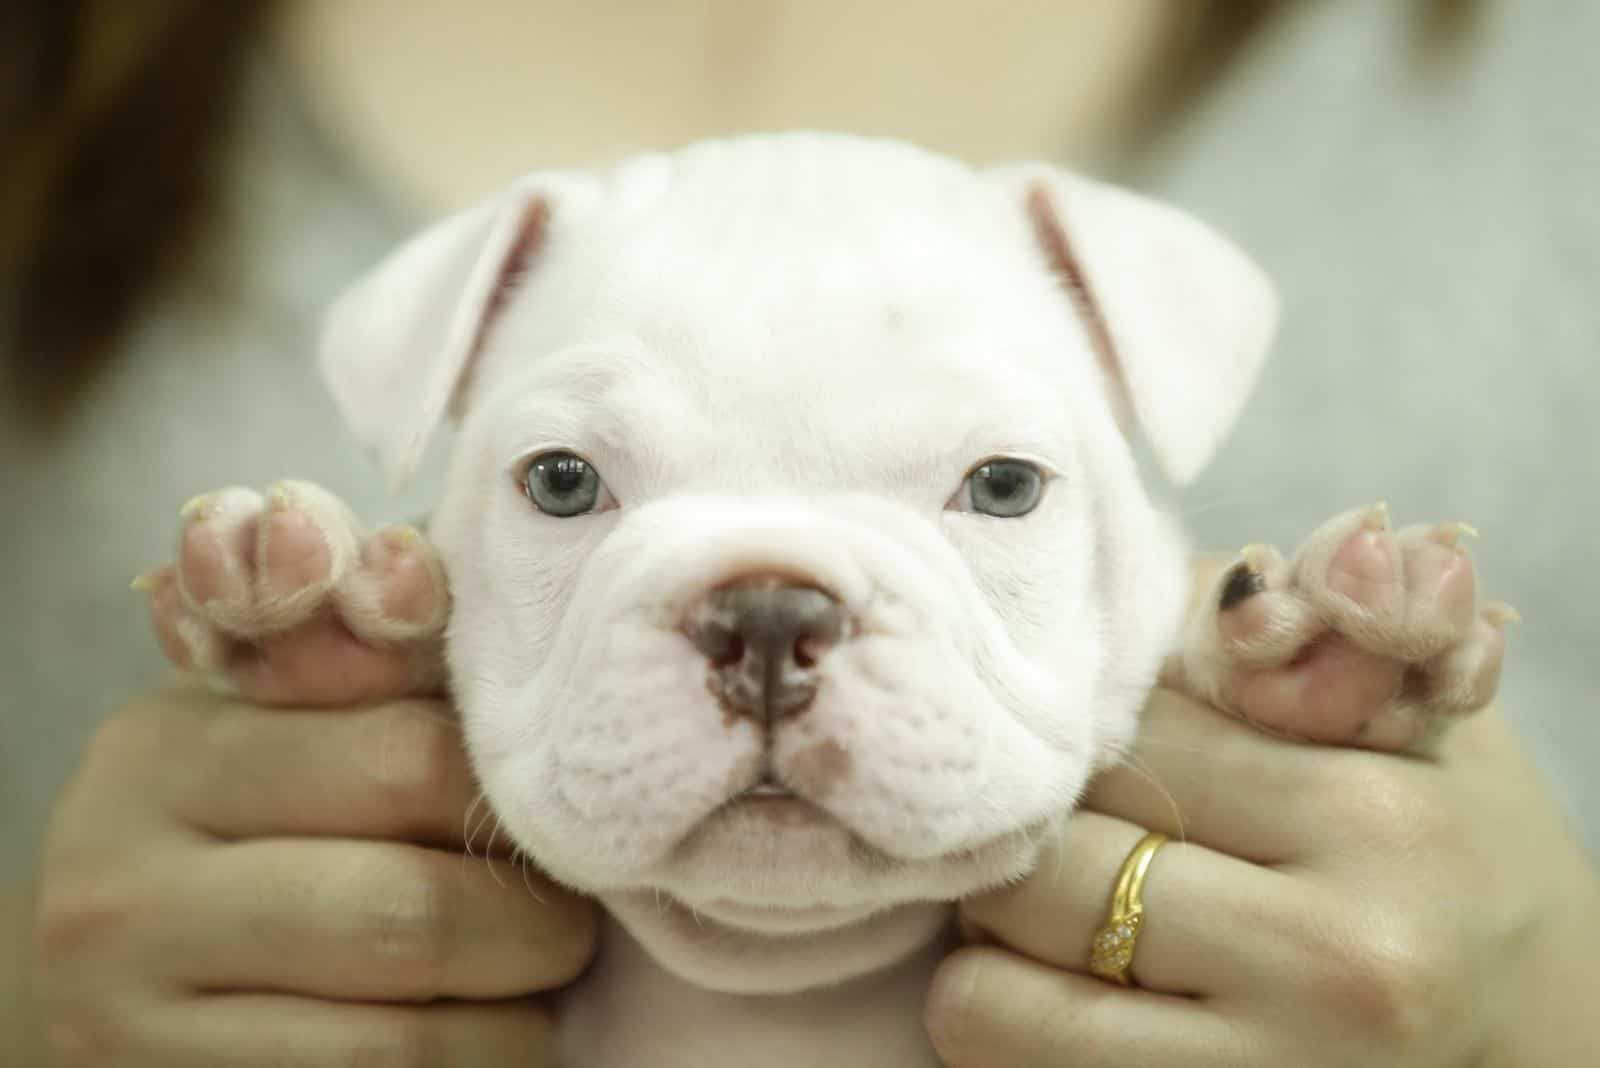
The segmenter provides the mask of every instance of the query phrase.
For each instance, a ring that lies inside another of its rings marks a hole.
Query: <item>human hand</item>
[[[1042,1065],[1326,1066],[1562,1066],[1586,1063],[1600,1045],[1600,1027],[1587,1001],[1600,980],[1600,885],[1504,721],[1492,711],[1461,724],[1443,740],[1435,761],[1318,747],[1271,738],[1175,693],[1154,696],[1131,763],[1097,778],[1083,807],[1026,882],[963,903],[963,924],[981,939],[945,961],[931,991],[926,1016],[937,1049],[952,1068]],[[1173,838],[1155,854],[1144,888],[1145,919],[1127,989],[1093,977],[1087,969],[1091,940],[1104,922],[1115,872],[1147,828]]]
[[[98,732],[58,804],[43,851],[34,924],[32,986],[47,1047],[60,1062],[82,1065],[159,1066],[547,1063],[552,1058],[549,1015],[534,993],[563,985],[581,970],[593,949],[593,907],[522,867],[468,826],[477,795],[453,716],[441,701],[402,695],[419,681],[406,648],[372,649],[334,621],[321,617],[258,646],[233,648],[213,665],[253,698],[326,705],[388,695],[388,700],[356,710],[270,709],[191,686],[153,695],[120,711]],[[169,569],[152,576],[152,607],[165,647],[181,663],[193,658],[195,636]],[[220,559],[191,551],[187,536],[180,564],[204,570]],[[288,552],[261,565],[287,571],[298,565]],[[416,572],[401,566],[381,568],[388,580]],[[479,856],[462,852],[476,833]]]

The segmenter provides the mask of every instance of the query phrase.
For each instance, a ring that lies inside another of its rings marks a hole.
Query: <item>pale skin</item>
[[[1273,740],[1165,690],[1153,699],[1130,768],[1103,776],[1059,849],[1022,888],[966,903],[964,914],[983,942],[950,958],[929,996],[927,1024],[950,1065],[1107,1064],[1574,1065],[1600,1041],[1585,993],[1600,983],[1600,893],[1593,873],[1500,716],[1486,712],[1454,729],[1432,762]],[[446,708],[410,696],[416,673],[404,656],[369,649],[331,621],[230,662],[243,701],[183,686],[134,702],[107,720],[57,807],[34,893],[11,909],[32,973],[8,1033],[51,1046],[65,1063],[135,1065],[537,1064],[549,1023],[537,996],[581,970],[593,945],[592,909],[507,861],[507,843],[477,835],[479,859],[461,856],[475,790]],[[1122,100],[1145,74],[1171,9],[1159,3],[1045,5],[1011,25],[984,22],[988,68],[956,79],[934,76],[970,59],[971,28],[950,3],[917,6],[922,35],[893,77],[917,88],[900,96],[848,77],[882,64],[828,64],[842,42],[884,33],[850,33],[850,5],[780,5],[696,6],[700,52],[673,69],[659,28],[629,36],[584,5],[387,5],[384,19],[353,3],[289,6],[279,43],[329,133],[380,181],[429,214],[456,206],[532,163],[581,163],[638,147],[746,128],[859,125],[969,156],[1099,154],[1115,142]],[[1152,916],[1134,970],[1145,989],[1116,989],[1085,975],[1089,943],[1118,863],[1146,826],[1176,833],[1175,811],[1187,841],[1158,855],[1145,896]],[[557,20],[564,33],[547,64],[492,44],[533,38]],[[781,15],[787,59],[742,65],[753,36],[770,44]],[[152,603],[173,657],[172,604],[158,587]],[[629,74],[678,88],[635,94]],[[295,582],[292,553],[273,564],[284,584]],[[374,107],[402,90],[420,106]],[[453,64],[432,43],[457,40]],[[439,152],[447,140],[479,151]]]

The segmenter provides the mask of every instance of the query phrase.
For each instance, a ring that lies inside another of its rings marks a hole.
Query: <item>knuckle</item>
[[[1438,1038],[1441,1026],[1464,999],[1459,996],[1459,968],[1450,960],[1445,939],[1433,937],[1419,925],[1403,922],[1386,923],[1370,915],[1364,915],[1365,926],[1357,933],[1334,944],[1329,957],[1333,970],[1329,992],[1337,1011],[1383,1049],[1419,1049]]]
[[[1452,810],[1414,773],[1416,769],[1392,757],[1352,752],[1344,755],[1354,758],[1331,771],[1326,791],[1316,795],[1332,799],[1337,824],[1366,844],[1395,849],[1406,849],[1444,840],[1452,831]]]
[[[596,906],[589,900],[571,894],[542,880],[534,880],[526,885],[535,888],[530,906],[538,907],[538,918],[522,928],[518,944],[525,960],[530,963],[529,980],[538,989],[557,989],[579,978],[593,960],[598,944],[598,923]],[[509,885],[518,886],[515,873],[508,875]]]
[[[969,948],[957,951],[944,961],[936,972],[924,1005],[923,1024],[931,1042],[945,1064],[955,1068],[975,1062],[970,1059],[981,1054],[983,1043],[974,994],[979,983],[982,964],[981,951]]]
[[[377,873],[377,883],[385,888],[372,902],[367,919],[367,945],[380,967],[398,970],[420,994],[437,992],[450,961],[457,927],[456,910],[460,900],[459,889],[448,859],[410,859],[397,871],[390,869]]]
[[[191,759],[198,725],[204,722],[216,699],[189,686],[174,684],[122,706],[98,724],[85,743],[72,781],[117,779],[124,780],[145,775],[153,769],[168,769],[176,762],[174,758]]]
[[[128,895],[120,893],[114,887],[95,888],[70,884],[63,885],[58,878],[41,883],[35,908],[33,948],[35,960],[41,968],[54,967],[79,955],[87,950],[108,945],[127,927],[139,911]]]
[[[371,772],[374,785],[383,801],[404,812],[420,811],[435,805],[441,798],[446,797],[461,775],[464,759],[459,726],[430,703],[408,702],[387,706],[372,721],[377,737],[376,744],[364,748],[374,760]]]
[[[84,747],[79,774],[92,774],[102,769],[113,769],[125,766],[130,758],[148,747],[153,731],[154,707],[140,701],[116,711],[95,728]]]

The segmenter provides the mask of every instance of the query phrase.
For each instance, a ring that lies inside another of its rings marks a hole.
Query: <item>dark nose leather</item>
[[[711,664],[710,687],[729,710],[769,723],[802,712],[814,698],[818,683],[816,667],[822,656],[842,639],[846,616],[843,606],[828,592],[776,575],[756,575],[716,588],[690,612],[684,631]]]

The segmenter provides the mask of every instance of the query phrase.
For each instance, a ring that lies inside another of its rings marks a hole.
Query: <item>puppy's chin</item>
[[[627,930],[663,968],[698,986],[727,993],[784,994],[838,983],[892,966],[949,929],[954,900],[1027,873],[1036,864],[1041,842],[1057,821],[1004,835],[975,849],[932,860],[902,861],[872,849],[824,811],[803,800],[760,798],[734,801],[706,819],[652,875],[650,889],[615,891],[598,895]]]
[[[660,966],[696,986],[725,993],[752,995],[783,995],[835,984],[890,967],[950,930],[953,910],[948,904],[923,902],[876,910],[816,907],[786,912],[778,907],[755,908],[722,901],[692,908],[666,894],[646,890],[601,895],[600,899],[620,923]],[[738,917],[734,923],[717,916]],[[752,928],[770,925],[768,932]]]

